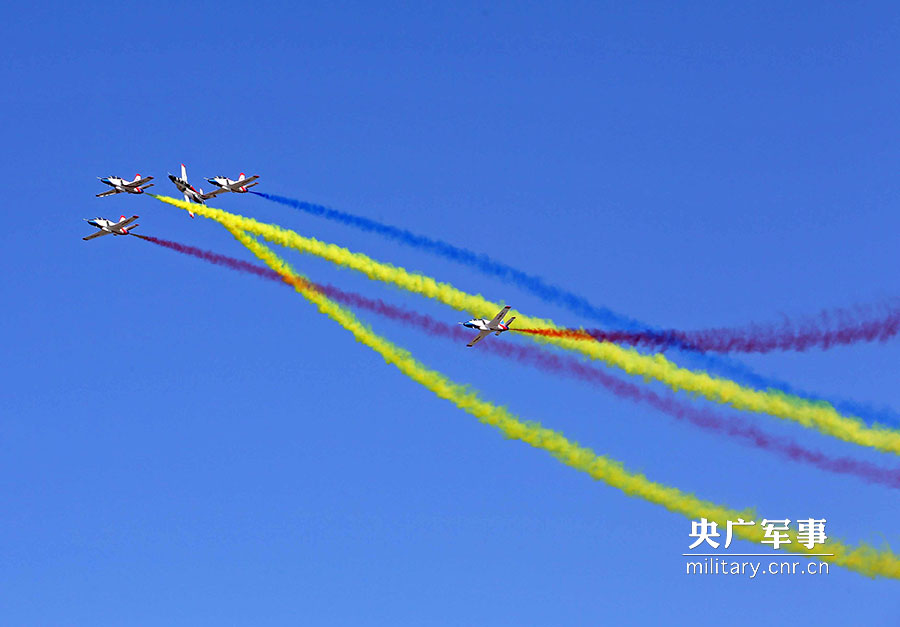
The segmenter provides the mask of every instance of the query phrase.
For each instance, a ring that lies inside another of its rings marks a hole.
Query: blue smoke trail
[[[559,305],[577,314],[600,322],[618,330],[656,332],[660,330],[606,308],[594,305],[581,296],[547,283],[544,279],[527,273],[495,260],[482,253],[478,253],[398,227],[324,206],[277,195],[249,190],[253,194],[307,213],[383,236],[396,242],[430,252],[518,286],[549,303]],[[850,400],[831,400],[797,389],[785,382],[758,374],[743,364],[727,357],[709,355],[693,350],[690,345],[681,344],[677,346],[689,360],[705,370],[711,370],[761,390],[774,390],[816,401],[828,402],[840,410],[873,422],[900,425],[900,414],[888,408],[877,408]]]
[[[887,407],[876,407],[872,405],[851,400],[829,398],[799,389],[785,382],[758,374],[743,363],[727,357],[694,352],[683,352],[685,356],[699,367],[709,370],[714,370],[732,379],[761,390],[776,391],[810,400],[828,403],[843,413],[866,419],[869,423],[880,423],[884,425],[900,426],[900,414]]]
[[[574,312],[616,328],[628,330],[643,330],[647,327],[638,321],[619,314],[607,308],[595,306],[582,297],[547,283],[543,278],[531,275],[481,254],[396,227],[327,207],[280,196],[252,191],[250,192],[259,196],[286,205],[307,213],[358,228],[364,231],[376,233],[397,242],[435,253],[450,260],[475,268],[484,273],[515,284],[539,297],[546,302],[560,305]]]

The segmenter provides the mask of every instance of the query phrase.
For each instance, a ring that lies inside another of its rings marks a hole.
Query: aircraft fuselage
[[[242,185],[242,181],[238,180],[232,180],[226,177],[213,177],[206,179],[208,182],[217,187],[235,193],[246,193],[249,191]]]
[[[106,184],[120,192],[135,194],[140,194],[145,192],[141,187],[134,187],[127,185],[132,182],[118,177],[111,176],[98,179],[103,183]]]
[[[462,323],[464,327],[475,329],[482,331],[491,331],[502,332],[508,330],[508,326],[501,322],[492,326],[489,320],[483,319],[473,319],[466,322]]]
[[[168,176],[175,185],[186,197],[190,201],[199,204],[205,204],[205,202],[198,191],[186,181],[173,175],[169,174]]]
[[[97,218],[85,220],[89,224],[103,231],[116,235],[125,235],[129,234],[127,227],[117,227],[117,225],[125,219],[118,221],[113,221],[97,217]]]

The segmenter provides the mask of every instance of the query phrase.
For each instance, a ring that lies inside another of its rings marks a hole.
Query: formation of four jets
[[[222,175],[205,179],[217,188],[205,194],[202,189],[195,188],[188,182],[185,164],[181,164],[181,177],[169,174],[168,177],[183,195],[186,202],[202,204],[207,200],[225,192],[246,193],[250,187],[257,185],[259,176],[255,175],[248,178],[242,172],[236,181]],[[147,189],[154,186],[152,176],[144,177],[138,174],[130,181],[117,176],[97,177],[101,182],[113,188],[95,196],[99,198],[123,193],[134,194],[142,194]],[[138,216],[127,217],[121,216],[119,222],[98,217],[84,220],[99,230],[83,239],[87,240],[109,234],[116,235],[128,235],[130,224],[136,220]],[[130,226],[131,230],[139,225],[135,224]],[[194,214],[189,212],[193,219]]]
[[[225,192],[246,193],[250,187],[257,185],[257,174],[246,179],[243,172],[236,181],[222,175],[205,179],[217,188],[205,194],[202,189],[194,188],[188,181],[185,164],[181,164],[181,177],[169,174],[168,177],[183,195],[186,202],[204,204],[207,200]],[[515,317],[511,317],[505,321],[503,319],[512,307],[506,306],[491,320],[480,318],[458,323],[465,327],[479,330],[478,335],[467,344],[469,348],[493,332],[498,336],[508,330]],[[121,193],[140,194],[153,185],[153,176],[143,177],[138,173],[132,181],[113,176],[98,179],[113,189],[97,194],[97,197],[105,197]],[[137,214],[128,218],[123,215],[116,222],[100,217],[84,220],[99,230],[82,239],[89,240],[105,235],[128,235],[130,230],[140,225],[134,223],[138,218]],[[189,212],[193,219],[194,214]]]

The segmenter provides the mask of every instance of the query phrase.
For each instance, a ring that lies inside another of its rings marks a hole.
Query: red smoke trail
[[[592,365],[536,347],[518,345],[500,341],[480,343],[478,351],[485,351],[520,362],[550,373],[567,375],[608,390],[619,397],[638,402],[644,402],[678,420],[683,420],[704,429],[737,438],[757,448],[769,451],[796,462],[806,463],[827,471],[854,475],[866,481],[886,485],[892,488],[900,488],[900,469],[885,469],[870,463],[845,457],[833,458],[822,453],[804,448],[790,439],[773,436],[736,417],[726,417],[706,409],[700,409],[608,374]],[[415,326],[431,335],[445,337],[459,342],[471,340],[471,332],[395,306],[351,292],[346,292],[330,285],[321,285],[284,276],[267,268],[244,261],[179,243],[143,235],[134,235],[143,240],[226,267],[283,283],[294,284],[299,281],[344,304],[370,311],[391,319]]]
[[[786,321],[782,324],[754,325],[742,328],[728,328],[691,331],[668,330],[656,331],[613,331],[597,329],[513,329],[519,332],[547,336],[586,340],[607,341],[658,350],[679,346],[704,352],[725,353],[766,353],[776,351],[804,351],[811,348],[829,349],[833,347],[861,342],[884,342],[900,335],[900,304],[883,304],[821,312],[816,318],[797,321]]]

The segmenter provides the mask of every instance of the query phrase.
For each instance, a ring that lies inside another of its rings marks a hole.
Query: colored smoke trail
[[[529,274],[493,259],[486,254],[474,252],[443,241],[416,234],[408,230],[324,206],[267,193],[251,191],[255,195],[299,210],[309,214],[326,218],[371,233],[375,233],[393,241],[435,254],[515,285],[535,295],[545,302],[560,305],[579,315],[591,318],[614,327],[644,329],[645,325],[604,307],[594,305],[581,296],[548,283],[540,277]]]
[[[725,527],[727,520],[756,519],[753,511],[738,511],[706,501],[672,487],[651,481],[641,474],[628,471],[621,462],[596,453],[535,422],[525,422],[504,408],[484,400],[471,387],[457,384],[441,373],[427,368],[412,357],[409,352],[396,346],[364,325],[350,312],[308,286],[308,280],[296,275],[287,263],[262,244],[239,230],[228,228],[235,237],[276,272],[296,277],[295,288],[324,314],[352,333],[357,341],[373,349],[405,375],[443,399],[448,400],[467,413],[502,432],[505,437],[522,441],[533,447],[547,451],[561,462],[622,491],[627,495],[641,498],[692,519],[705,517]],[[801,556],[807,553],[825,551],[832,553],[818,558],[872,577],[881,576],[900,579],[900,558],[888,549],[880,551],[865,544],[854,547],[830,538],[823,545],[808,549],[800,545],[797,532],[790,530],[791,552]],[[735,534],[740,538],[761,544],[765,538],[762,525],[735,526]]]
[[[876,407],[870,404],[847,399],[842,399],[831,396],[827,397],[801,390],[785,382],[758,374],[743,364],[732,359],[725,355],[708,355],[701,353],[686,353],[685,356],[692,361],[703,365],[706,357],[705,367],[717,371],[724,376],[736,381],[741,381],[744,385],[761,390],[768,390],[781,393],[813,403],[823,403],[834,408],[840,413],[862,418],[873,424],[891,425],[895,428],[900,427],[900,413],[886,406]]]
[[[768,353],[774,351],[803,351],[813,348],[827,349],[862,342],[884,342],[894,338],[900,333],[900,306],[883,304],[821,312],[815,320],[786,321],[780,325],[754,325],[742,328],[728,328],[691,331],[670,330],[656,331],[627,331],[595,329],[563,329],[557,330],[520,328],[514,330],[524,333],[586,340],[607,341],[657,350],[687,345],[705,352],[732,353]]]
[[[620,329],[628,329],[648,337],[659,337],[662,331],[606,308],[593,305],[583,297],[546,283],[542,279],[480,254],[394,226],[324,206],[276,195],[250,190],[256,195],[310,214],[348,225],[432,253],[462,264],[488,275],[512,282],[547,302],[563,306],[576,313]],[[685,358],[702,369],[716,371],[724,376],[761,390],[773,389],[814,402],[826,402],[851,415],[866,417],[869,421],[900,426],[900,414],[887,408],[875,408],[869,405],[845,399],[826,399],[819,395],[802,391],[783,381],[761,375],[745,365],[718,356],[702,354],[702,350],[691,341],[683,341],[674,339],[656,348],[672,347],[685,351]]]
[[[632,330],[652,336],[661,332],[651,326],[617,313],[607,308],[595,306],[582,297],[558,287],[545,283],[543,279],[526,273],[489,257],[394,226],[324,206],[276,195],[250,190],[253,194],[307,213],[341,223],[397,241],[466,265],[488,275],[511,281],[545,301],[563,306],[574,312],[614,327]],[[887,408],[875,408],[869,405],[845,399],[826,399],[818,395],[802,391],[783,381],[761,375],[745,365],[713,355],[704,355],[690,342],[673,341],[664,345],[684,350],[686,358],[704,369],[716,371],[725,376],[759,389],[774,388],[784,393],[816,402],[828,402],[846,413],[867,417],[870,421],[900,425],[900,414]]]
[[[256,275],[265,278],[279,281],[283,281],[282,276],[275,272],[265,267],[228,256],[172,241],[140,234],[130,233],[132,236],[184,254],[192,255],[214,264],[223,266],[231,269]]]
[[[713,354],[685,351],[682,356],[696,368],[716,372],[721,376],[759,390],[769,390],[814,403],[824,403],[835,408],[838,412],[865,419],[874,424],[900,426],[900,413],[886,406],[878,407],[853,400],[821,395],[802,390],[781,380],[759,374],[746,365],[723,354]]]
[[[900,469],[884,469],[873,464],[844,457],[832,458],[820,452],[806,449],[790,439],[775,437],[737,418],[720,416],[711,411],[699,409],[610,375],[597,368],[570,357],[558,355],[537,347],[525,347],[501,341],[480,344],[479,349],[552,374],[572,377],[605,389],[623,399],[645,403],[678,420],[683,420],[703,429],[735,438],[754,447],[774,453],[792,461],[809,464],[827,471],[856,476],[868,482],[883,484],[893,488],[900,488]],[[232,269],[290,285],[301,282],[335,300],[415,327],[433,336],[441,337],[461,343],[471,339],[471,332],[386,303],[328,285],[312,283],[293,275],[281,274],[268,268],[192,246],[148,236],[138,236],[146,241]]]
[[[653,327],[603,307],[594,305],[579,295],[547,283],[541,278],[524,272],[489,257],[442,241],[413,233],[405,229],[339,210],[286,197],[250,190],[253,194],[307,213],[351,226],[421,250],[435,254],[483,273],[513,283],[548,303],[560,305],[579,315],[594,319],[611,327],[649,333],[659,333]],[[685,351],[685,358],[703,369],[716,371],[725,376],[759,389],[775,388],[786,394],[802,397],[814,401],[826,401],[819,396],[803,392],[784,382],[755,372],[747,366],[713,355],[704,355],[689,343],[676,342],[667,345]],[[876,422],[887,422],[900,425],[900,415],[885,409],[876,410],[866,405],[842,399],[831,402],[851,414],[865,416]]]
[[[830,404],[793,397],[774,390],[762,391],[750,389],[733,382],[677,366],[660,353],[651,356],[608,342],[586,342],[565,338],[535,337],[563,348],[576,351],[620,369],[629,374],[659,381],[672,389],[697,394],[715,402],[729,405],[737,409],[784,418],[843,440],[900,455],[900,432],[877,425],[869,427],[858,419],[841,415]],[[293,231],[203,205],[193,205],[171,197],[153,196],[163,202],[217,221],[233,231],[247,231],[261,236],[271,242],[323,258],[337,265],[357,270],[371,279],[382,281],[441,302],[459,311],[470,311],[481,316],[492,316],[502,307],[477,295],[467,294],[446,283],[388,264],[378,262],[361,253],[354,253],[344,248],[299,235]],[[550,321],[522,315],[513,311],[523,328],[561,328]]]

